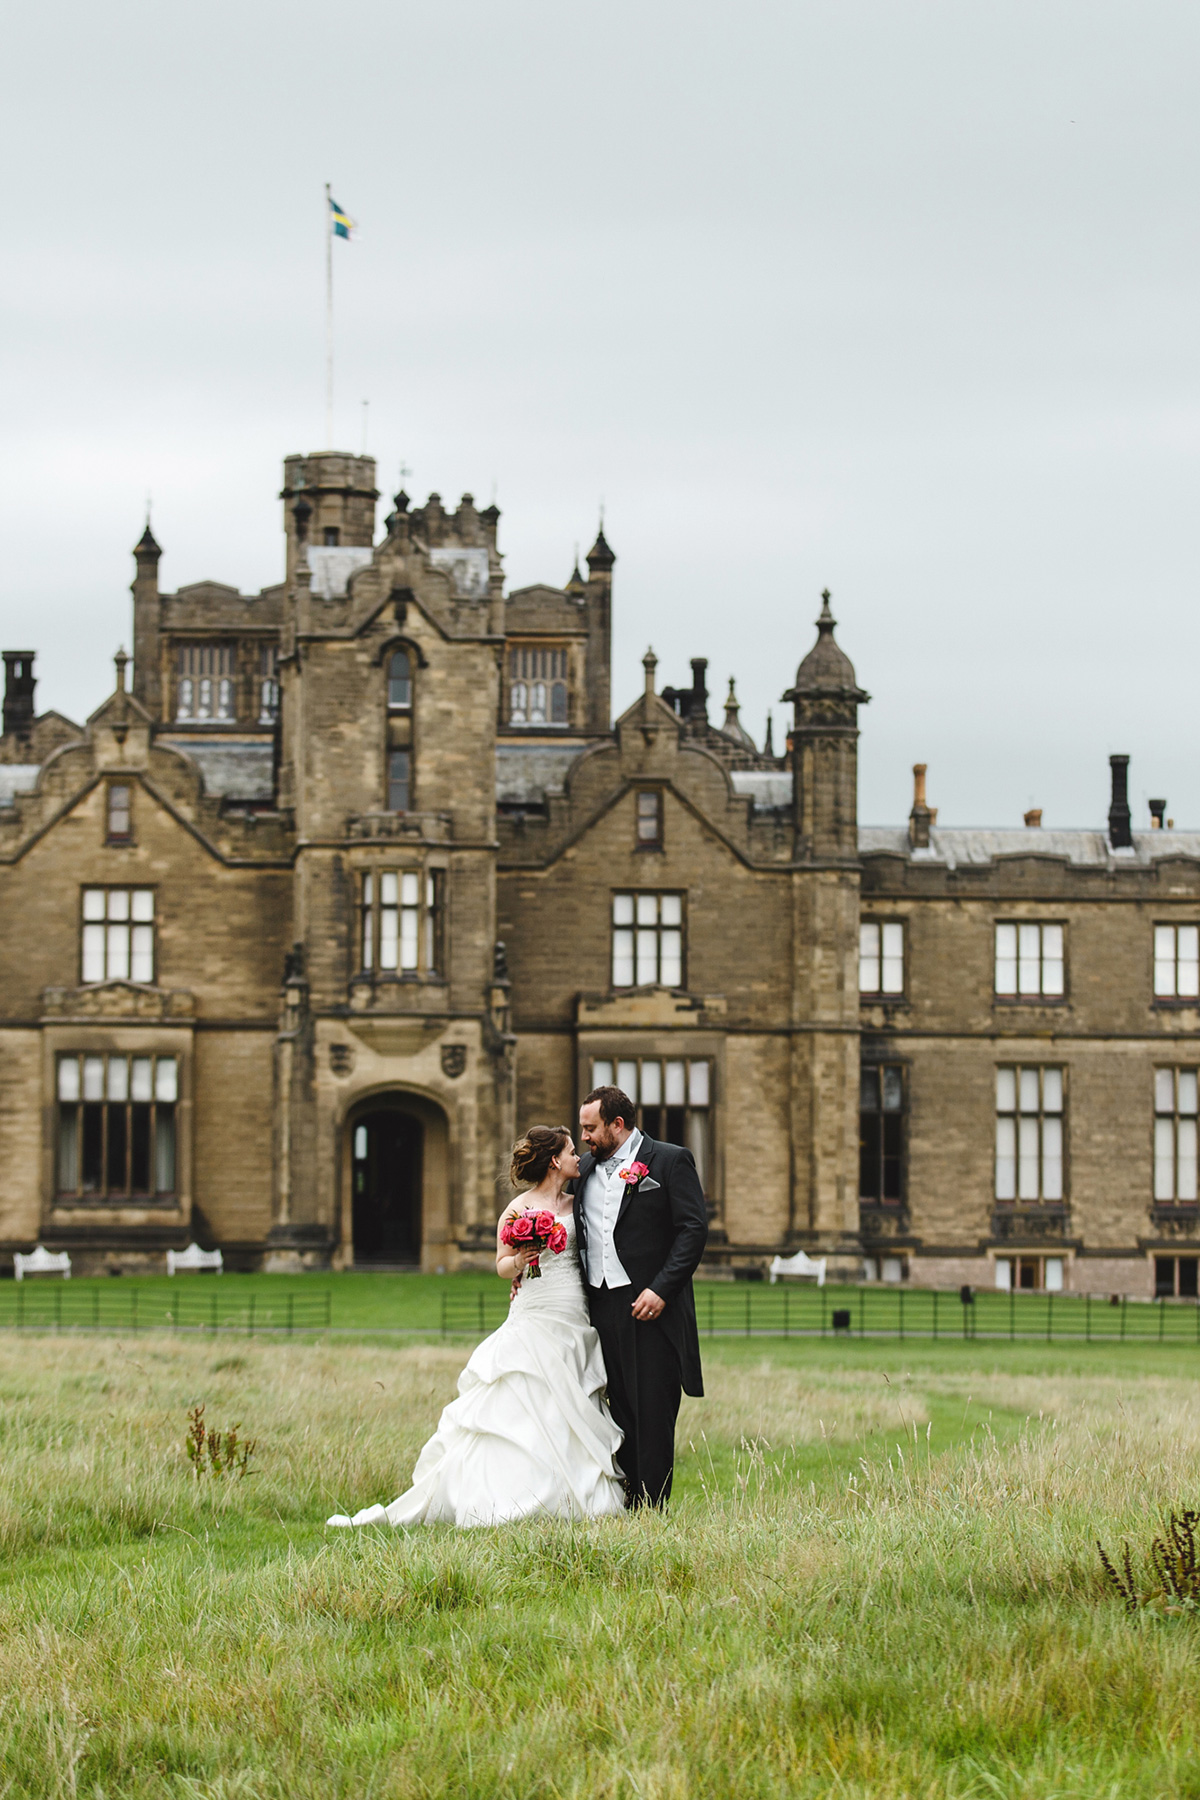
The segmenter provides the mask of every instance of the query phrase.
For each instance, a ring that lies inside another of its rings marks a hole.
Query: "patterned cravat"
[[[611,1177],[617,1166],[620,1160],[619,1153],[609,1158],[600,1165],[607,1177]]]

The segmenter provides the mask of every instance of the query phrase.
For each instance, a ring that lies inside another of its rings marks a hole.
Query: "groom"
[[[701,1397],[703,1390],[692,1281],[707,1239],[707,1216],[703,1192],[690,1151],[650,1139],[636,1128],[634,1103],[621,1089],[607,1085],[589,1092],[580,1109],[580,1135],[585,1148],[575,1186],[574,1215],[592,1322],[598,1333],[606,1365],[610,1410],[625,1439],[619,1454],[630,1506],[666,1504],[672,1485],[675,1425],[682,1391]]]

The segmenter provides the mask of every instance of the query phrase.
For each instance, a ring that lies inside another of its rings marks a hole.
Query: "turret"
[[[135,576],[131,590],[133,598],[134,694],[156,720],[161,716],[161,677],[159,647],[159,597],[158,566],[162,551],[154,538],[148,517],[143,535],[134,548]]]
[[[794,825],[798,859],[857,858],[857,709],[870,698],[858,685],[853,665],[835,641],[829,590],[823,591],[817,642],[798,667],[795,686],[782,697],[794,704],[792,747]]]
[[[287,547],[286,580],[292,582],[300,543],[316,548],[349,547],[368,548],[374,543],[375,505],[379,497],[375,484],[375,462],[372,457],[329,451],[286,457],[284,464],[284,481],[280,496],[284,504],[284,525]]]

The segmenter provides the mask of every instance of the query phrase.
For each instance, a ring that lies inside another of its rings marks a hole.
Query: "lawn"
[[[1195,1355],[1184,1347],[721,1340],[705,1347],[710,1398],[683,1403],[678,1497],[668,1516],[484,1531],[326,1535],[324,1516],[398,1492],[467,1352],[461,1345],[0,1333],[0,1690],[0,1795],[322,1800],[332,1796],[598,1796],[1031,1797],[1200,1795],[1200,1620],[1158,1608],[1130,1619],[1103,1585],[1094,1540],[1146,1542],[1163,1508],[1200,1495]],[[240,1424],[259,1444],[245,1480],[195,1480],[183,1450],[187,1409],[201,1400],[213,1425]]]

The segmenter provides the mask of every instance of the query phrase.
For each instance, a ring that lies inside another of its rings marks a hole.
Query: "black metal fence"
[[[253,1335],[291,1334],[328,1328],[332,1319],[330,1290],[240,1293],[222,1286],[215,1277],[195,1286],[183,1285],[169,1292],[118,1284],[76,1286],[67,1281],[4,1283],[0,1286],[0,1327],[46,1331],[89,1330],[135,1334],[144,1331],[223,1332]]]
[[[697,1318],[702,1337],[849,1338],[1159,1343],[1200,1346],[1200,1305],[1195,1301],[1119,1299],[1065,1294],[975,1291],[966,1300],[962,1291],[848,1286],[808,1287],[699,1281],[695,1287]],[[441,1336],[484,1335],[501,1324],[508,1311],[507,1293],[479,1291],[471,1294],[442,1294]]]

